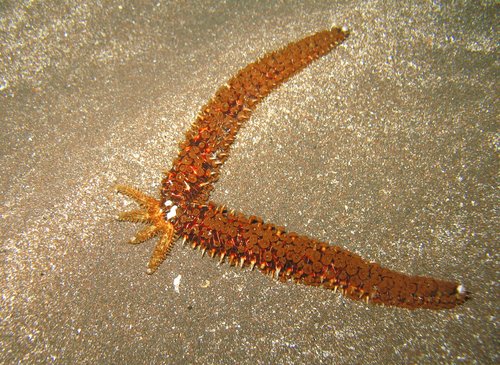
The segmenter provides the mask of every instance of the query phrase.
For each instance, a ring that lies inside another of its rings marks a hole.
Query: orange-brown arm
[[[462,285],[452,282],[421,276],[411,276],[376,265],[345,249],[287,231],[283,228],[264,222],[258,217],[247,217],[242,214],[230,212],[224,208],[211,203],[202,206],[193,204],[183,212],[179,212],[179,216],[174,223],[177,233],[196,248],[203,250],[213,257],[217,255],[222,260],[227,259],[230,264],[234,265],[254,267],[281,280],[291,280],[308,285],[318,286],[339,291],[349,298],[379,304],[408,308],[447,309],[463,303],[468,297]]]
[[[275,88],[318,58],[328,53],[348,36],[348,32],[339,28],[322,31],[290,44],[280,50],[269,53],[241,70],[216,92],[215,96],[204,106],[186,135],[186,139],[180,144],[180,151],[171,168],[162,181],[162,201],[173,200],[178,206],[190,201],[207,202],[215,181],[219,178],[219,169],[228,157],[229,149],[234,140],[236,134],[244,122],[248,119],[258,103]]]

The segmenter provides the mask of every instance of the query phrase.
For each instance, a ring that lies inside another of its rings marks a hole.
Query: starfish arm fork
[[[164,218],[165,213],[161,206],[160,201],[149,196],[132,187],[121,185],[117,185],[115,191],[132,199],[138,203],[142,209],[119,213],[118,220],[146,224],[146,226],[136,234],[136,236],[130,239],[129,243],[138,244],[158,236],[160,236],[148,264],[147,273],[150,274],[154,273],[164,260],[165,260],[173,245],[174,239],[174,229],[173,224]]]

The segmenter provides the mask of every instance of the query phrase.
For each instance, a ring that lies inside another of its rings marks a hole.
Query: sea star
[[[180,144],[180,153],[162,182],[160,200],[148,196],[133,188],[121,185],[117,186],[117,191],[137,201],[142,209],[119,214],[118,220],[147,223],[130,242],[139,243],[156,236],[160,237],[148,264],[148,274],[154,273],[167,256],[175,240],[179,237],[212,256],[219,255],[221,263],[226,258],[231,265],[256,267],[264,272],[284,281],[290,279],[301,283],[339,290],[348,297],[369,302],[409,308],[429,308],[434,309],[451,308],[464,302],[468,297],[462,285],[428,277],[410,276],[384,268],[344,249],[289,232],[285,228],[266,223],[256,216],[247,217],[208,201],[214,182],[218,179],[220,167],[228,157],[229,149],[239,129],[259,102],[276,87],[316,59],[328,53],[348,37],[349,32],[343,28],[332,28],[312,35],[266,55],[243,69],[216,92],[215,96],[202,109],[192,127],[186,134],[186,140]]]

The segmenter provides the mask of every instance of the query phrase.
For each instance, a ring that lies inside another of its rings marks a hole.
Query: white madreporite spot
[[[172,206],[166,216],[167,220],[171,220],[170,219],[176,216],[176,211],[178,207],[175,205],[173,206]]]
[[[166,208],[170,208],[167,213],[166,215],[166,219],[169,220],[174,217],[176,216],[176,211],[178,207],[175,205],[172,204],[174,203],[170,200],[166,200],[164,204]]]

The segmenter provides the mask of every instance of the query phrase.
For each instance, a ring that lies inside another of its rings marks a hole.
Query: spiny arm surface
[[[382,267],[378,264],[369,262],[348,250],[306,237],[265,222],[256,216],[247,217],[240,213],[233,213],[222,207],[211,203],[202,206],[193,205],[181,214],[175,225],[180,236],[191,243],[194,248],[198,248],[212,256],[218,255],[221,260],[227,259],[230,264],[235,265],[255,267],[282,280],[291,280],[308,285],[319,286],[341,292],[346,296],[352,299],[411,309],[423,308],[432,309],[442,309],[451,308],[463,303],[468,298],[463,286],[456,283],[422,276],[411,276]]]
[[[248,119],[258,103],[274,89],[315,60],[329,52],[347,38],[348,32],[339,28],[328,30],[322,31],[290,44],[279,50],[267,54],[255,62],[250,64],[241,70],[216,92],[215,96],[204,106],[190,129],[186,134],[186,138],[180,145],[180,151],[171,168],[162,182],[162,195],[165,201],[171,199],[180,205],[188,201],[207,202],[214,183],[218,179],[220,167],[228,157],[229,149],[241,125]]]

